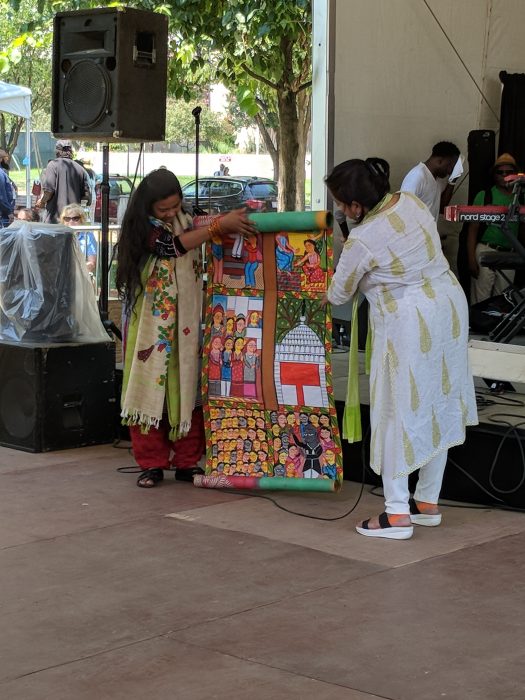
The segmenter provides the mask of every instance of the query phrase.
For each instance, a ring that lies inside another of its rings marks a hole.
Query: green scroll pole
[[[304,212],[292,211],[290,212],[277,212],[259,213],[249,214],[248,217],[261,233],[287,231],[294,232],[320,230],[331,228],[333,219],[331,212],[325,211],[310,211]]]

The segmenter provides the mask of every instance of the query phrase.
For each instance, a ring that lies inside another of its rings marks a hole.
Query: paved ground
[[[412,540],[404,542],[371,541],[352,532],[356,519],[378,512],[382,501],[367,493],[350,517],[330,522],[302,518],[282,511],[269,501],[205,490],[171,480],[150,491],[137,489],[134,476],[117,472],[116,468],[133,463],[126,450],[102,446],[36,455],[0,448],[0,608],[0,697],[4,700],[206,700],[210,699],[419,700],[522,700],[525,686],[523,647],[525,576],[525,516],[516,513],[446,508],[442,528],[417,530]],[[277,495],[279,504],[320,517],[334,517],[350,509],[358,492],[358,485],[348,482],[340,495]]]

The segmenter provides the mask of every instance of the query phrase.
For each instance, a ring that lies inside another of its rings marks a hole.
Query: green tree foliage
[[[289,210],[304,206],[304,165],[307,139],[310,123],[311,51],[311,0],[165,0],[162,4],[151,0],[127,0],[126,5],[167,14],[170,19],[169,51],[169,84],[171,96],[188,101],[195,98],[202,86],[221,81],[236,95],[240,106],[260,126],[265,145],[273,160],[275,173],[279,181],[279,208]],[[49,28],[49,20],[55,11],[94,8],[98,3],[88,0],[32,0],[33,16],[39,18],[39,27]],[[0,0],[18,11],[27,0]]]
[[[166,141],[177,144],[188,151],[195,150],[195,122],[192,113],[195,103],[168,97],[167,105],[166,128]],[[221,152],[225,146],[228,151],[232,150],[235,144],[235,136],[233,127],[229,121],[219,114],[203,108],[200,121],[200,142],[203,149],[210,152]]]
[[[46,112],[47,128],[49,128],[49,107],[51,96],[51,82],[50,75],[52,35],[46,26],[38,26],[34,19],[37,8],[34,0],[22,0],[16,4],[16,8],[10,3],[4,0],[0,0],[0,79],[6,82],[24,86],[32,89],[32,105],[33,117],[42,122],[42,113]],[[0,147],[11,153],[15,148],[24,119],[2,112],[0,116]]]
[[[304,166],[307,138],[310,122],[311,54],[311,0],[172,0],[165,5],[170,8],[174,33],[172,39],[173,58],[170,63],[170,83],[175,95],[184,96],[191,92],[193,82],[209,78],[210,71],[231,90],[236,93],[240,107],[257,121],[260,126],[266,146],[272,156],[280,187],[279,194],[279,209],[300,209],[304,203]],[[274,140],[268,128],[274,125],[276,135]]]

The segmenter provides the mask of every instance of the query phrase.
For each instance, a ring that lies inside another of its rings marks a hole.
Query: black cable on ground
[[[335,517],[326,517],[313,515],[292,510],[278,503],[274,498],[260,493],[241,490],[227,489],[221,489],[222,492],[234,495],[246,497],[260,498],[271,502],[278,508],[290,514],[310,519],[325,521],[334,521],[346,518],[355,510],[361,499],[364,490],[366,466],[367,465],[366,452],[367,439],[370,433],[370,426],[362,442],[362,478],[360,491],[355,502],[351,508],[343,514]],[[121,473],[141,473],[143,470],[138,467],[120,467],[115,470]]]

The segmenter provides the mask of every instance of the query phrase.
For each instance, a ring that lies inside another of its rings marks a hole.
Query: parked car
[[[109,175],[109,184],[110,188],[109,195],[109,219],[111,223],[116,223],[120,197],[123,195],[130,195],[132,190],[132,182],[129,177],[117,175]],[[100,187],[102,178],[102,175],[97,175],[97,179],[95,187],[96,195],[95,216],[95,222],[101,223],[101,191]]]
[[[210,213],[216,213],[244,207],[254,212],[277,211],[277,183],[272,180],[263,178],[243,176],[233,177],[226,177],[204,177],[198,181],[198,205]],[[194,206],[196,202],[196,192],[195,181],[191,181],[182,188],[184,200]]]

